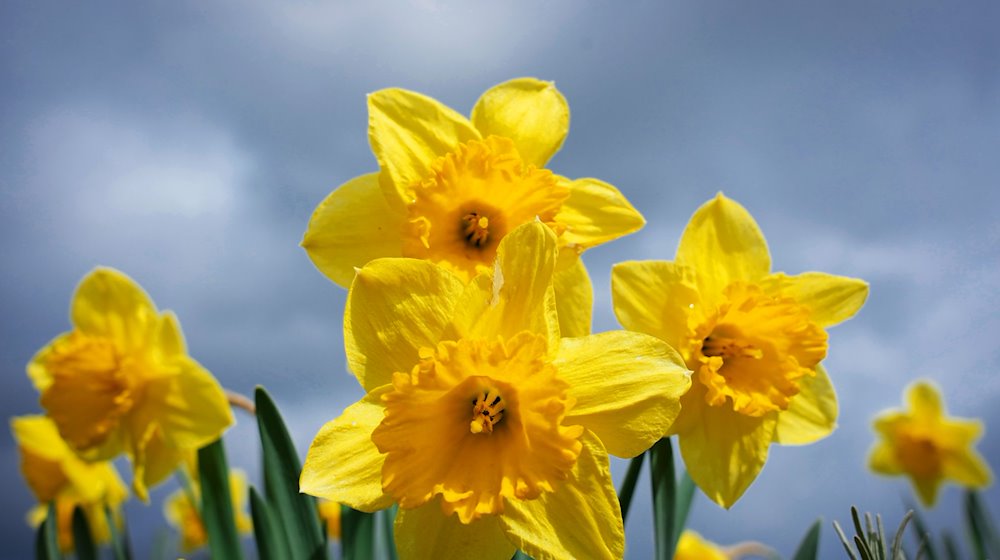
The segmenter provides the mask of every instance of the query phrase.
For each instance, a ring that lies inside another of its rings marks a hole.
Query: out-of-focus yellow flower
[[[341,532],[341,504],[325,500],[321,500],[318,506],[320,518],[323,520],[329,538],[335,540],[340,538]]]
[[[881,439],[872,450],[869,459],[870,468],[875,472],[888,475],[906,475],[912,482],[922,503],[928,507],[934,505],[940,485],[948,479],[968,488],[981,488],[991,484],[992,474],[988,465],[972,446],[981,436],[984,427],[980,421],[947,416],[944,404],[936,387],[928,381],[920,381],[911,385],[906,392],[907,410],[891,410],[877,417],[873,427]]]
[[[201,494],[200,484],[194,479],[189,490],[195,495],[190,496],[187,489],[180,489],[168,496],[164,504],[164,514],[170,524],[179,531],[181,538],[181,547],[184,552],[189,552],[202,546],[207,542],[207,533],[200,514]],[[229,480],[232,503],[237,531],[242,534],[249,534],[253,529],[252,520],[245,510],[245,503],[248,490],[245,474],[238,470],[231,470]],[[192,504],[192,498],[197,502]]]
[[[682,399],[682,412],[671,432],[679,436],[681,453],[693,479],[707,496],[726,508],[732,505],[753,481],[765,463],[770,444],[806,444],[827,436],[836,425],[837,403],[832,385],[820,362],[827,354],[827,328],[852,316],[862,305],[868,293],[867,284],[860,280],[813,272],[792,276],[770,272],[770,256],[762,233],[746,209],[720,194],[697,210],[683,233],[674,261],[637,261],[615,264],[612,275],[614,309],[621,324],[631,330],[656,335],[678,349],[694,372],[692,388]]]
[[[724,550],[713,543],[704,539],[697,532],[690,530],[685,530],[682,534],[678,542],[674,558],[676,560],[729,560],[729,556]]]
[[[120,505],[127,499],[127,491],[111,463],[106,461],[91,463],[83,462],[61,438],[55,425],[49,418],[42,416],[13,417],[11,425],[21,458],[21,470],[26,481],[40,503],[27,514],[30,525],[37,526],[45,519],[47,512],[47,503],[55,501],[60,548],[64,551],[73,549],[72,520],[73,509],[80,505],[87,519],[95,542],[101,543],[109,541],[110,533],[104,509],[107,505],[117,518]]]
[[[396,526],[397,547],[402,558],[463,558],[474,549],[476,557],[508,559],[517,547],[536,558],[611,558],[623,555],[624,538],[620,510],[608,468],[607,451],[626,458],[641,453],[661,437],[679,412],[678,399],[691,383],[681,357],[661,340],[638,333],[615,331],[579,338],[560,338],[551,282],[558,255],[556,236],[541,223],[529,223],[510,233],[500,244],[493,275],[481,275],[468,284],[434,264],[412,259],[377,259],[359,271],[350,291],[344,320],[348,365],[369,394],[321,429],[309,449],[300,481],[301,491],[369,512],[400,503]]]
[[[640,229],[645,221],[615,187],[593,178],[571,180],[553,174],[544,166],[562,144],[569,128],[569,109],[565,99],[552,83],[521,77],[498,85],[479,97],[469,120],[430,97],[402,89],[384,89],[368,95],[369,139],[381,171],[354,178],[333,191],[315,210],[302,243],[316,266],[333,281],[345,287],[351,284],[357,268],[378,257],[409,257],[429,260],[445,267],[466,280],[490,269],[501,239],[519,225],[539,219],[556,233],[561,252],[555,283],[564,336],[589,335],[592,294],[589,277],[578,256],[583,250]]]
[[[28,367],[28,374],[41,394],[41,405],[55,422],[63,439],[84,459],[93,461],[110,459],[125,451],[131,458],[133,467],[133,489],[141,499],[147,500],[147,487],[165,479],[185,456],[216,439],[233,420],[224,392],[212,375],[187,354],[177,318],[170,312],[159,313],[145,292],[127,276],[110,268],[98,268],[81,280],[71,304],[72,331],[60,335],[36,354]]]

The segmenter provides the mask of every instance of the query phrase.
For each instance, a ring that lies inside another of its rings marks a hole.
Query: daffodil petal
[[[762,417],[753,417],[740,414],[725,406],[715,407],[705,404],[698,407],[698,417],[685,425],[688,429],[679,435],[681,454],[693,480],[709,498],[725,508],[731,507],[754,481],[766,462],[768,451],[776,425],[776,414],[768,414]]]
[[[158,343],[157,347],[161,358],[172,358],[186,354],[186,344],[176,316],[173,312],[166,311],[161,315],[158,333]]]
[[[622,558],[624,551],[624,539],[623,524],[618,499],[612,484],[606,451],[595,434],[585,431],[581,437],[582,447],[577,463],[567,479],[552,492],[543,493],[539,498],[531,500],[508,500],[500,522],[509,539],[519,548],[536,560],[567,558]]]
[[[131,419],[134,433],[146,429],[147,425],[154,423],[159,426],[167,445],[178,448],[198,449],[218,439],[226,428],[234,422],[233,415],[224,392],[216,379],[195,360],[187,356],[182,356],[172,362],[168,367],[175,373],[150,380],[141,416],[136,412]]]
[[[575,251],[563,249],[560,253],[553,280],[560,333],[562,337],[577,337],[589,335],[591,331],[593,302],[593,290],[589,275],[583,262]]]
[[[579,423],[597,435],[609,453],[622,457],[633,457],[643,452],[664,436],[680,412],[679,399],[691,386],[689,372],[682,357],[662,340],[643,334],[624,331],[612,331],[579,338],[567,338],[562,340],[555,364],[561,377],[570,384],[570,394],[577,401],[566,417],[566,423]]]
[[[152,338],[159,326],[158,313],[152,301],[143,289],[133,280],[117,270],[102,267],[91,271],[78,285],[71,304],[71,318],[78,331],[85,335],[110,338],[124,351],[140,349]]]
[[[936,502],[938,490],[944,479],[937,477],[922,478],[910,476],[912,482],[917,491],[917,494],[922,504],[927,507],[932,507]]]
[[[688,335],[688,315],[700,306],[700,297],[693,283],[693,272],[677,264],[664,261],[626,261],[613,265],[611,282],[613,306],[618,321],[627,329],[655,336],[677,347]]]
[[[376,258],[401,256],[402,246],[401,232],[406,216],[402,207],[390,204],[381,190],[377,173],[359,176],[338,187],[323,200],[313,213],[301,244],[316,267],[332,281],[343,287],[349,287],[355,275],[355,269]]]
[[[473,124],[483,136],[496,135],[512,139],[523,160],[542,168],[562,145],[568,132],[570,116],[568,103],[552,82],[547,82],[531,78],[517,78],[492,87],[481,96],[474,107],[471,115]]]
[[[480,135],[466,118],[430,97],[414,92],[391,87],[368,95],[369,129],[369,141],[385,177],[380,179],[390,204],[401,208],[411,198],[408,193],[410,185],[427,177],[433,163],[437,158],[455,150],[460,143],[474,139],[480,139]]]
[[[182,449],[168,445],[163,438],[159,430],[153,430],[142,447],[144,469],[140,476],[142,484],[145,488],[151,488],[159,484],[176,472],[181,464],[195,464],[195,455],[197,450],[193,448]]]
[[[568,182],[570,194],[555,218],[556,222],[565,225],[566,229],[561,236],[563,241],[571,246],[575,246],[580,250],[598,245],[634,232],[646,225],[643,217],[614,186],[594,178],[582,178]]]
[[[991,472],[988,465],[978,453],[964,449],[948,454],[943,463],[943,476],[967,487],[974,488],[980,488],[988,486],[992,479]]]
[[[910,410],[915,418],[924,419],[940,418],[945,414],[944,406],[940,392],[935,386],[928,382],[922,381],[912,384],[908,389],[906,395]]]
[[[791,399],[787,410],[779,412],[773,442],[785,445],[802,445],[812,443],[827,436],[837,427],[838,405],[835,390],[823,365],[817,365],[814,376],[804,376],[798,380],[800,392]]]
[[[875,472],[887,475],[898,475],[903,473],[904,471],[896,457],[893,448],[885,443],[878,443],[871,451],[868,458],[868,465],[871,470]]]
[[[53,376],[47,364],[54,351],[54,348],[67,344],[68,340],[73,336],[73,332],[67,332],[58,336],[37,352],[32,358],[27,367],[27,373],[30,379],[39,393],[43,393],[50,387],[53,382]]]
[[[462,560],[472,557],[493,560],[509,560],[517,550],[500,529],[496,516],[484,516],[468,524],[461,523],[456,514],[445,516],[437,499],[413,509],[399,509],[394,528],[397,551],[401,560],[420,559]]]
[[[498,336],[508,339],[524,330],[547,336],[553,348],[558,346],[559,326],[553,284],[553,277],[557,255],[555,236],[549,228],[537,221],[520,226],[506,236],[500,243],[492,277],[488,281],[481,276],[473,281],[456,313],[456,322],[463,334],[493,340]]]
[[[450,328],[456,302],[464,289],[464,284],[455,276],[429,262],[412,259],[377,259],[359,270],[348,294],[344,320],[346,353],[350,369],[367,391],[389,383],[394,372],[407,372],[419,362],[419,348],[434,347]]]
[[[682,235],[676,257],[677,262],[691,267],[696,275],[697,286],[704,298],[721,297],[726,286],[736,280],[757,282],[770,272],[770,258],[765,238],[751,215],[741,205],[719,193],[716,197],[699,208],[688,223]]]
[[[809,308],[811,320],[820,326],[827,327],[837,324],[853,316],[863,306],[868,294],[868,284],[863,280],[817,272],[809,272],[788,277],[785,273],[777,273],[770,275],[761,281],[762,288],[767,292],[772,294],[792,297],[799,303]]]
[[[313,440],[307,453],[300,479],[300,491],[315,496],[347,505],[355,509],[371,512],[385,508],[392,504],[392,498],[382,491],[382,466],[385,460],[371,440],[371,433],[384,417],[384,408],[381,401],[382,395],[392,390],[391,384],[373,390],[361,400],[347,408],[342,415],[324,425]]]

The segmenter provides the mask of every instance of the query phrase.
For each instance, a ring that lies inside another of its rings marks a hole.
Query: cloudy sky
[[[794,2],[482,2],[279,2],[50,3],[14,0],[0,5],[0,363],[5,380],[0,405],[4,416],[38,412],[37,397],[23,369],[35,350],[68,327],[67,308],[75,283],[95,265],[115,266],[139,281],[159,304],[178,313],[192,353],[229,388],[247,393],[261,383],[274,393],[303,452],[319,426],[361,395],[346,369],[340,327],[345,294],[316,271],[298,244],[314,206],[337,184],[377,168],[366,138],[365,94],[391,85],[424,92],[467,114],[483,89],[516,76],[553,80],[572,106],[571,136],[549,166],[563,176],[595,176],[616,185],[648,219],[645,230],[585,254],[595,289],[595,331],[616,328],[609,292],[610,264],[621,259],[671,259],[679,234],[693,210],[720,190],[747,206],[768,237],[776,270],[818,270],[864,278],[871,283],[871,298],[857,318],[832,330],[828,367],[841,399],[840,429],[808,448],[775,447],[760,478],[730,512],[697,500],[690,523],[718,543],[760,540],[787,556],[814,518],[824,516],[823,557],[841,556],[828,521],[848,519],[850,504],[881,512],[895,526],[909,491],[905,481],[879,479],[865,470],[872,416],[899,403],[904,386],[919,376],[941,384],[953,414],[984,418],[988,430],[979,450],[1000,469],[1000,344],[1000,64],[1000,9],[994,4],[840,2],[825,8]],[[7,558],[28,558],[33,538],[22,517],[33,501],[20,479],[12,438],[0,435],[1,533]],[[254,474],[259,457],[251,418],[242,415],[228,442],[232,463]],[[153,507],[129,506],[137,548],[145,549],[163,525],[159,504],[170,486],[155,491]],[[628,527],[630,558],[646,558],[652,549],[648,498],[639,500]],[[961,493],[948,488],[931,518],[955,527]],[[984,494],[992,510],[1000,514],[1000,490]]]

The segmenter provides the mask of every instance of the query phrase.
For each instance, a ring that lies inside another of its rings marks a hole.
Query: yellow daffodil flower
[[[72,516],[74,510],[78,505],[84,511],[95,542],[104,543],[110,539],[110,533],[104,509],[109,506],[115,516],[127,496],[127,491],[112,464],[106,461],[87,463],[80,459],[60,436],[52,420],[43,416],[13,417],[11,425],[21,458],[21,472],[40,504],[28,513],[28,522],[36,527],[46,518],[48,503],[55,502],[59,545],[63,551],[73,550]]]
[[[324,524],[327,532],[327,536],[332,540],[339,540],[341,533],[341,504],[325,500],[321,500],[318,507],[320,517]]]
[[[874,422],[874,429],[880,437],[869,458],[870,468],[875,472],[887,475],[906,475],[912,482],[922,503],[929,507],[934,505],[940,485],[948,479],[968,488],[981,488],[990,484],[992,476],[989,466],[972,446],[982,436],[983,426],[980,421],[947,416],[940,393],[934,385],[926,381],[919,381],[908,388],[906,394],[907,410],[891,410],[877,417]]]
[[[730,560],[730,556],[720,547],[713,543],[702,538],[700,534],[691,530],[684,530],[678,542],[674,557],[674,560]]]
[[[350,286],[357,268],[378,257],[409,257],[429,260],[445,267],[467,281],[491,268],[500,241],[519,225],[539,219],[555,231],[561,251],[555,282],[563,333],[567,336],[589,335],[592,293],[589,277],[578,255],[584,250],[640,229],[645,221],[616,188],[595,178],[569,179],[555,175],[544,166],[561,146],[569,129],[569,109],[565,99],[552,83],[523,77],[497,85],[481,95],[468,119],[430,97],[402,89],[384,89],[368,95],[369,139],[381,171],[354,178],[333,191],[315,210],[302,243],[316,266],[336,284]]]
[[[189,495],[187,490],[183,489],[178,490],[168,496],[164,504],[164,514],[170,524],[179,531],[181,538],[181,547],[183,552],[189,552],[201,547],[207,543],[208,536],[200,514],[200,485],[194,480],[190,490],[195,496]],[[245,474],[238,470],[232,470],[229,477],[231,498],[237,531],[242,534],[248,534],[253,530],[252,520],[245,510],[245,503],[248,491]],[[193,503],[192,498],[197,502]]]
[[[549,227],[535,221],[513,230],[499,245],[493,273],[481,275],[468,284],[434,264],[415,259],[379,259],[360,269],[349,292],[345,316],[346,349],[351,370],[369,394],[320,429],[308,452],[300,481],[301,491],[369,512],[399,503],[395,534],[401,558],[492,558],[508,560],[517,547],[535,558],[621,558],[624,544],[621,514],[609,473],[607,452],[624,457],[636,456],[662,437],[679,412],[678,399],[690,385],[689,373],[675,350],[653,337],[621,330],[576,338],[560,338],[552,279],[558,257],[557,237]]]
[[[671,432],[679,436],[681,453],[694,481],[709,497],[724,507],[731,506],[754,480],[765,463],[770,444],[808,444],[828,435],[836,425],[837,407],[834,389],[820,362],[827,355],[827,328],[854,315],[862,305],[868,293],[867,284],[860,280],[813,272],[793,276],[770,272],[770,258],[766,242],[755,221],[743,207],[720,194],[696,211],[683,233],[674,261],[619,262],[612,270],[613,305],[620,323],[628,329],[655,335],[678,349],[694,372],[692,388],[682,401],[682,412]]]
[[[80,282],[71,305],[72,331],[60,335],[37,353],[28,366],[28,374],[41,394],[40,404],[54,421],[67,444],[88,461],[108,460],[125,451],[133,462],[133,491],[145,501],[148,487],[166,478],[186,455],[218,438],[234,420],[222,389],[210,373],[187,354],[177,318],[170,312],[160,313],[142,288],[120,271],[98,267]]]

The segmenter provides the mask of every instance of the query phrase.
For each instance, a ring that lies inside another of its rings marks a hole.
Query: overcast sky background
[[[649,221],[642,231],[585,254],[595,287],[595,332],[617,328],[610,302],[610,265],[624,259],[670,259],[689,214],[720,189],[747,207],[767,235],[776,271],[816,270],[864,278],[872,284],[869,302],[854,320],[832,329],[828,367],[841,399],[840,427],[831,437],[808,447],[775,447],[760,478],[728,513],[702,497],[695,503],[690,525],[719,543],[758,539],[788,557],[814,518],[824,516],[823,558],[843,557],[828,521],[849,521],[849,505],[882,512],[895,527],[910,491],[905,479],[879,479],[864,467],[873,438],[869,422],[880,410],[899,405],[904,387],[919,376],[937,380],[954,415],[984,418],[988,431],[978,447],[994,469],[1000,468],[1000,345],[1000,33],[1000,7],[990,2],[805,5],[800,2],[437,2],[174,2],[64,3],[13,0],[0,4],[0,367],[4,380],[0,408],[4,417],[38,412],[37,396],[23,369],[36,349],[67,328],[69,299],[78,280],[96,264],[118,267],[143,285],[160,307],[177,311],[192,353],[229,388],[249,394],[257,383],[272,391],[303,453],[320,426],[362,395],[344,364],[341,324],[345,293],[316,271],[298,244],[313,208],[339,183],[377,168],[367,142],[365,93],[395,85],[426,93],[467,114],[482,90],[518,75],[553,80],[571,103],[571,133],[549,167],[567,177],[595,176],[618,186]],[[0,435],[0,557],[29,558],[34,538],[23,519],[33,500],[21,479],[11,435]],[[133,537],[141,558],[165,523],[159,509],[172,484],[153,491],[153,506],[129,505]],[[237,411],[238,425],[226,439],[231,463],[257,476],[258,448],[253,420]],[[628,558],[643,559],[652,553],[646,473],[628,525]],[[949,487],[930,515],[938,526],[959,527],[960,491]],[[995,486],[984,494],[989,508],[1000,515],[1000,492]]]

